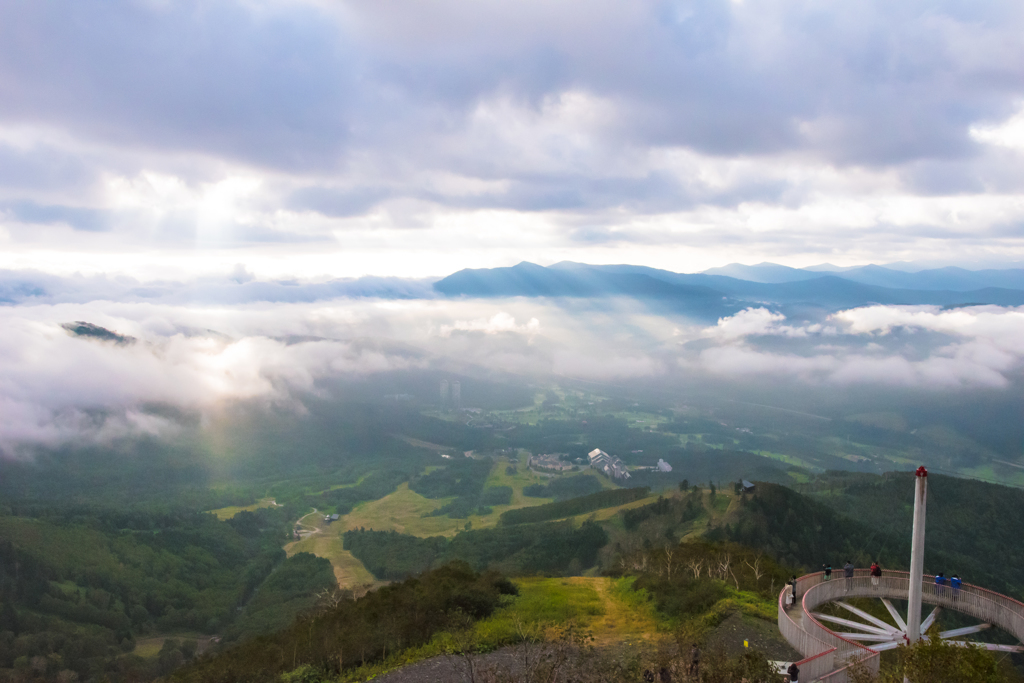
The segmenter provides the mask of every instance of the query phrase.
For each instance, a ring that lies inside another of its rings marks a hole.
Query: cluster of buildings
[[[630,474],[625,464],[618,458],[610,455],[599,449],[595,449],[588,454],[588,458],[591,468],[595,469],[603,473],[610,478],[615,479],[621,479],[625,480],[630,478]]]
[[[563,454],[555,453],[546,454],[531,456],[529,460],[529,467],[544,470],[561,472],[575,470],[576,466],[570,462],[562,460]]]

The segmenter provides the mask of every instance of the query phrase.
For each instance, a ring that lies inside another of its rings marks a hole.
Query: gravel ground
[[[727,618],[709,637],[705,647],[706,652],[712,649],[724,651],[728,656],[735,656],[744,652],[743,640],[747,640],[751,648],[761,651],[773,660],[793,661],[801,658],[779,634],[775,624],[736,613]],[[374,683],[468,683],[467,664],[462,658],[439,656],[401,668],[375,679]],[[493,670],[509,675],[515,681],[522,675],[522,649],[507,647],[485,655],[477,655],[474,660],[478,672]],[[599,648],[587,658],[576,672],[591,669],[587,664],[597,664],[606,656],[605,662],[621,659],[616,652],[635,651],[636,644],[623,643],[616,646]],[[675,681],[681,682],[689,678],[681,674],[688,659],[675,653],[675,644],[664,643],[663,652],[671,657]],[[574,669],[570,666],[566,672]]]
[[[437,656],[402,668],[375,679],[375,683],[463,683],[469,681],[466,664],[461,658],[455,657]],[[514,648],[504,648],[494,652],[476,656],[475,661],[478,668],[490,668],[517,673],[522,669]]]
[[[780,634],[776,625],[770,622],[745,616],[739,613],[734,613],[723,622],[709,637],[707,646],[722,649],[731,657],[744,653],[743,641],[747,639],[750,647],[765,653],[771,660],[788,661],[803,659]]]

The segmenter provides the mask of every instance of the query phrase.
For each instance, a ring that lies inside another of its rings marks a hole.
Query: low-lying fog
[[[344,379],[400,370],[434,370],[539,385],[557,378],[587,380],[652,391],[679,403],[711,397],[751,401],[824,415],[883,408],[893,401],[965,406],[980,401],[1012,411],[1019,403],[1024,342],[1024,309],[983,306],[944,310],[933,306],[864,306],[831,314],[791,316],[768,307],[754,306],[709,325],[666,314],[631,299],[485,299],[471,300],[345,298],[304,303],[187,304],[108,301],[11,305],[0,309],[0,446],[7,457],[18,457],[27,446],[110,440],[135,433],[172,437],[185,428],[175,413],[202,416],[238,400],[302,412],[302,396],[344,393]],[[120,340],[66,329],[79,320],[124,336]],[[467,388],[463,403],[473,406],[472,392]]]

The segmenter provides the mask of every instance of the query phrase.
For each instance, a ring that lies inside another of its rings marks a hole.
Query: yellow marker
[[[742,642],[744,642],[744,647],[747,648],[749,647],[748,639],[747,641],[746,639]]]

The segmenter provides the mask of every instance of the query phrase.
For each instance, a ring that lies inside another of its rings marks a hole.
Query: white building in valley
[[[626,466],[619,458],[611,456],[600,449],[595,449],[588,454],[588,458],[591,468],[600,471],[610,478],[615,479],[629,479],[630,475]]]

